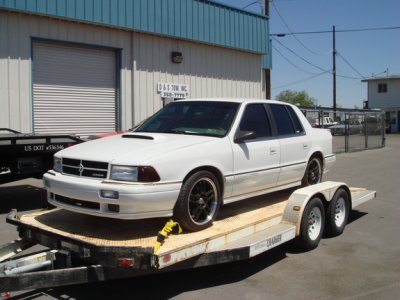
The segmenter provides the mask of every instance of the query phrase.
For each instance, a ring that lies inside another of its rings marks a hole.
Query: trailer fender
[[[350,202],[351,202],[351,195],[349,187],[344,183],[340,182],[328,181],[298,189],[293,192],[289,198],[284,211],[282,219],[282,223],[291,224],[296,226],[296,236],[299,236],[300,232],[300,226],[302,217],[306,206],[310,200],[317,196],[323,199],[324,205],[330,202],[338,189],[342,188],[348,193]],[[348,208],[351,209],[351,206]]]

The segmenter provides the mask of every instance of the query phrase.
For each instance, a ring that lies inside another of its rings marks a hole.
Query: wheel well
[[[320,159],[320,160],[322,164],[322,169],[324,169],[324,158],[322,153],[318,151],[319,152],[315,152],[310,156],[309,160],[310,160],[315,157],[319,159]]]
[[[318,193],[314,195],[309,199],[311,199],[315,197],[317,197],[321,199],[323,203],[325,210],[326,211],[332,199],[327,199],[323,193]],[[350,210],[352,209],[351,205],[352,201],[351,192],[347,185],[343,185],[341,186],[340,186],[336,189],[335,194],[339,189],[343,189],[347,194],[349,198],[349,205],[348,209]],[[333,194],[332,197],[330,198],[333,198]]]
[[[324,206],[327,206],[328,204],[329,203],[324,195],[325,194],[319,193],[316,194],[311,197],[310,198],[307,203],[308,205],[308,203],[311,199],[316,198],[316,197],[321,199],[322,201]]]
[[[348,209],[351,210],[352,208],[352,197],[351,192],[348,186],[344,185],[341,186],[336,189],[335,193],[340,189],[342,189],[347,193],[349,202],[348,205],[349,206]]]
[[[201,166],[189,172],[185,177],[183,181],[184,182],[193,174],[199,171],[207,171],[211,173],[217,178],[218,182],[221,192],[221,198],[224,194],[224,178],[222,174],[219,169],[216,168],[211,166]]]
[[[312,197],[311,196],[308,200],[306,205],[312,200],[310,199],[317,198],[321,199],[322,203],[322,205],[323,203],[325,214],[329,205],[329,201],[328,201],[323,193],[318,193],[314,194]]]

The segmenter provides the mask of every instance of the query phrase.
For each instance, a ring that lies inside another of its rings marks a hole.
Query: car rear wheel
[[[218,181],[212,173],[207,171],[200,171],[191,175],[184,183],[174,209],[174,218],[183,228],[189,231],[199,231],[211,226],[217,215],[221,204],[221,194]]]
[[[312,157],[309,161],[303,178],[302,181],[302,186],[307,186],[319,183],[322,181],[322,177],[323,171],[321,159],[317,157]]]

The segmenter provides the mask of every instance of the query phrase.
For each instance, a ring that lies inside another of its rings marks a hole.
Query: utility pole
[[[265,85],[266,95],[266,99],[271,99],[271,80],[270,69],[265,69]],[[270,13],[269,4],[270,6],[270,0],[265,0],[264,5],[264,11],[266,16],[269,17]],[[268,54],[271,55],[271,53]]]
[[[336,99],[336,50],[335,31],[335,27],[334,25],[332,30],[333,36],[333,49],[332,53],[333,57],[333,104],[334,118],[336,122],[336,112],[337,108]]]

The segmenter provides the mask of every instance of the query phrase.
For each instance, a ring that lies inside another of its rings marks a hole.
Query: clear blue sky
[[[400,0],[272,0],[270,6],[270,33],[279,33],[321,31],[331,31],[334,24],[337,31],[344,30],[391,27],[400,27]],[[361,82],[361,77],[370,77],[374,75],[385,76],[388,69],[389,75],[400,75],[400,29],[384,30],[336,33],[336,47],[338,54],[336,60],[338,77],[337,78],[337,104],[343,107],[352,108],[356,106],[361,108],[363,100],[367,100],[367,84]],[[273,39],[273,66],[271,74],[272,88],[271,93],[272,99],[283,90],[288,89],[299,91],[304,90],[322,106],[332,106],[333,98],[333,78],[330,72],[320,75],[325,70],[332,71],[332,32],[323,34],[307,34],[289,35]],[[256,1],[252,0],[218,0],[218,2],[241,8]],[[265,3],[261,0],[245,9],[260,13],[261,9],[260,3]],[[353,77],[358,79],[344,78],[339,76]]]

